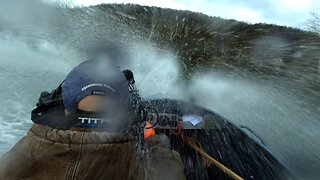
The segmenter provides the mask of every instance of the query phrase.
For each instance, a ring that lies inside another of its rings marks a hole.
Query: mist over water
[[[137,44],[138,51],[132,54],[133,58],[133,63],[130,67],[135,73],[137,84],[142,96],[144,97],[162,92],[165,92],[174,97],[183,99],[211,109],[225,117],[235,124],[250,127],[265,142],[268,149],[295,173],[304,178],[311,178],[317,174],[315,170],[319,167],[320,154],[318,153],[320,148],[320,142],[318,138],[320,134],[319,108],[315,107],[311,104],[302,96],[298,96],[299,92],[299,83],[276,77],[267,77],[263,75],[252,74],[248,74],[244,77],[242,71],[237,74],[224,71],[209,71],[199,72],[195,74],[190,82],[186,84],[181,81],[179,74],[180,68],[173,54],[169,51],[160,53],[155,49]],[[307,169],[305,164],[309,164]]]
[[[232,77],[225,73],[210,73],[200,75],[194,79],[190,92],[196,97],[197,103],[212,109],[217,112],[226,117],[232,122],[239,125],[245,125],[251,128],[256,134],[262,138],[269,150],[286,164],[297,172],[297,169],[304,170],[298,174],[303,174],[304,177],[309,177],[311,173],[317,173],[311,170],[312,168],[317,169],[320,157],[318,151],[320,144],[318,140],[320,134],[319,125],[320,127],[319,116],[319,112],[315,111],[311,112],[309,107],[303,105],[304,101],[288,91],[290,88],[294,88],[294,85],[287,85],[285,90],[278,87],[279,84],[284,84],[281,79],[274,78],[274,81],[264,80],[263,77],[256,77],[250,76],[245,79],[238,77]],[[305,168],[305,164],[310,164],[310,172]]]
[[[26,134],[27,129],[31,126],[30,113],[36,103],[41,91],[50,91],[57,86],[76,63],[71,62],[75,62],[71,55],[63,57],[63,52],[57,49],[45,41],[32,48],[30,47],[24,42],[15,37],[7,36],[0,40],[0,84],[1,97],[0,124],[0,154],[2,154],[9,149],[12,145],[16,143],[19,138]]]
[[[308,101],[310,94],[303,94],[299,89],[299,83],[294,80],[274,77],[266,77],[266,75],[240,72],[232,72],[221,70],[208,70],[196,73],[189,82],[184,82],[181,77],[181,65],[177,60],[175,52],[157,48],[153,45],[140,40],[132,41],[132,37],[128,37],[130,61],[122,64],[121,69],[132,69],[135,74],[136,82],[143,98],[160,92],[166,92],[175,97],[184,99],[209,108],[226,117],[233,123],[250,127],[265,141],[266,145],[271,152],[298,175],[310,179],[319,176],[320,158],[320,118],[320,107],[316,107]],[[9,150],[20,138],[24,136],[31,125],[30,113],[38,99],[40,91],[49,91],[58,86],[72,68],[88,58],[79,50],[78,45],[89,48],[90,44],[99,40],[97,36],[91,35],[95,32],[88,30],[88,36],[84,36],[84,30],[69,30],[75,34],[68,32],[71,38],[61,38],[65,29],[59,29],[73,26],[68,18],[64,19],[62,14],[56,14],[57,10],[38,3],[22,7],[21,13],[11,17],[10,8],[5,11],[1,7],[16,7],[8,3],[0,2],[0,23],[4,24],[1,29],[0,40],[0,90],[1,94],[0,125],[0,155]],[[40,18],[32,13],[28,8],[37,9],[38,4],[48,10],[40,13],[46,15]],[[261,52],[263,48],[257,46],[255,54]],[[268,37],[258,41],[275,41]],[[275,43],[282,44],[287,42],[277,39]],[[63,43],[57,44],[57,40],[65,39]],[[314,92],[315,97],[319,97],[319,92]],[[82,42],[89,42],[85,46]],[[47,23],[51,20],[56,23]]]
[[[128,63],[128,68],[130,68],[134,71],[136,82],[137,80],[137,86],[140,91],[140,94],[144,97],[150,96],[155,94],[164,92],[178,96],[182,97],[181,96],[182,85],[180,73],[180,68],[176,58],[172,52],[168,51],[160,50],[156,49],[149,45],[143,45],[138,43],[131,48],[131,56],[132,62]]]

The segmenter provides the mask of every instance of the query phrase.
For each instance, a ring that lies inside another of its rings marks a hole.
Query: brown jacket
[[[139,150],[135,147],[136,143],[130,135],[109,133],[105,132],[81,132],[66,130],[68,131],[58,130],[45,126],[34,124],[26,136],[21,139],[11,150],[0,158],[0,180],[32,179],[47,180],[75,180],[86,179],[90,180],[99,179],[106,180],[146,179],[150,180],[163,179],[167,180],[174,179],[185,179],[182,162],[179,154],[166,148],[161,142],[160,138],[156,135],[149,138],[146,143],[148,148],[144,151]]]

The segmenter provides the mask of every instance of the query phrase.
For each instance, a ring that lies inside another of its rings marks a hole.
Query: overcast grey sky
[[[320,12],[320,0],[68,0],[73,2],[74,5],[81,5],[85,6],[103,3],[132,3],[144,5],[163,7],[184,10],[189,10],[199,12],[213,16],[219,16],[223,18],[232,19],[253,23],[263,22],[296,27],[302,27],[305,22],[310,18],[310,12]]]

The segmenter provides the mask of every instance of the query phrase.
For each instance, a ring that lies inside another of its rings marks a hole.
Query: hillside
[[[294,81],[305,90],[304,94],[309,94],[312,101],[317,101],[313,96],[319,96],[320,86],[320,36],[316,34],[292,28],[266,24],[249,24],[233,20],[227,20],[216,17],[212,17],[199,13],[154,7],[141,6],[130,4],[125,5],[113,4],[103,4],[101,5],[75,9],[65,9],[65,14],[73,14],[72,22],[77,25],[69,32],[80,34],[85,37],[81,40],[73,40],[70,42],[77,42],[77,47],[84,50],[88,47],[88,39],[99,39],[99,41],[115,41],[129,44],[132,42],[139,42],[148,43],[161,49],[168,49],[175,53],[180,63],[183,74],[183,78],[187,80],[192,76],[194,72],[205,69],[210,69],[225,70],[231,73],[238,72],[237,75],[244,76],[248,73],[277,77]]]
[[[31,44],[40,39],[44,39],[71,47],[83,53],[83,57],[89,56],[91,49],[111,41],[124,44],[129,47],[137,42],[149,45],[164,50],[169,50],[177,56],[182,71],[181,78],[188,81],[194,73],[200,70],[222,70],[244,77],[249,73],[267,77],[277,77],[294,81],[301,87],[312,101],[318,101],[313,96],[319,96],[320,86],[320,39],[319,35],[297,29],[267,24],[249,24],[233,20],[227,20],[216,17],[212,17],[199,13],[154,7],[150,7],[131,4],[103,4],[95,6],[69,9],[57,7],[53,8],[42,5],[32,14],[31,18],[23,16],[20,24],[13,24],[10,20],[0,19],[1,26],[0,30],[4,32],[8,31],[16,36],[21,35]],[[34,32],[40,29],[41,33]],[[43,12],[50,15],[42,15]]]
[[[318,35],[292,28],[265,24],[249,24],[232,20],[226,20],[216,17],[212,17],[199,13],[195,13],[188,11],[182,11],[135,5],[116,5],[105,4],[86,8],[67,10],[72,12],[74,18],[73,21],[79,26],[72,29],[83,29],[90,30],[99,29],[106,34],[104,35],[94,32],[88,36],[99,36],[101,41],[105,40],[117,41],[129,43],[133,40],[151,43],[162,49],[169,49],[176,53],[183,66],[184,72],[193,72],[200,68],[207,67],[219,67],[238,69],[238,68],[253,71],[284,75],[295,76],[299,78],[302,73],[304,77],[308,77],[312,80],[319,76],[319,56],[320,38]],[[78,19],[81,13],[81,21]],[[83,46],[79,43],[79,47]],[[298,71],[300,75],[296,74]]]

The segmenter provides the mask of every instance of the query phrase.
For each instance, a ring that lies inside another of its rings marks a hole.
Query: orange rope
[[[146,124],[144,131],[144,138],[146,139],[153,135],[155,135],[155,129],[151,127],[153,126],[147,121]]]

